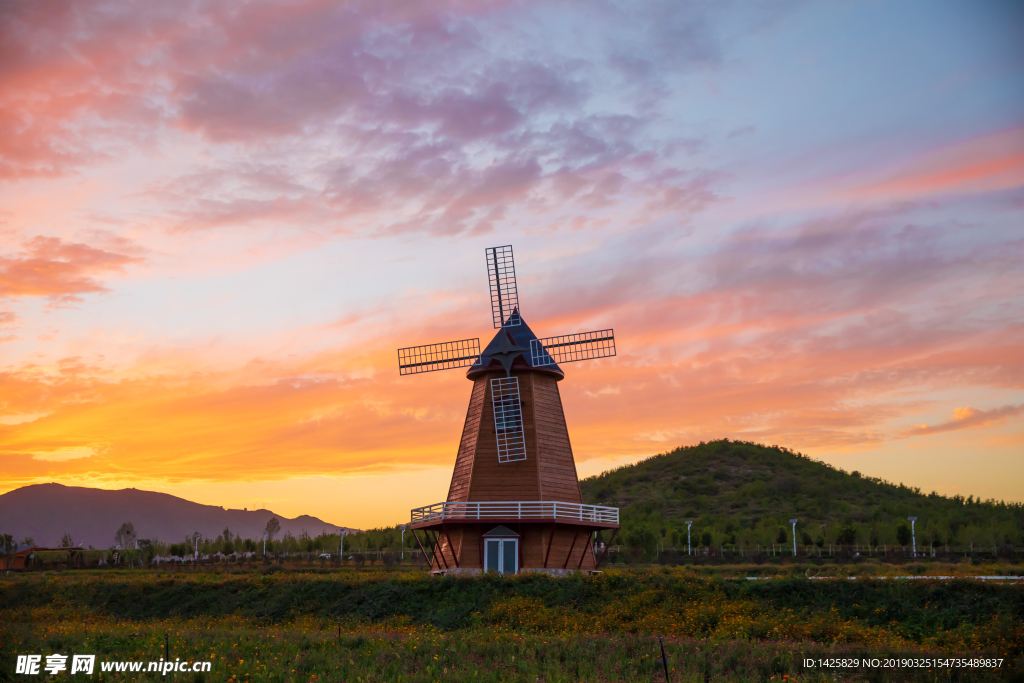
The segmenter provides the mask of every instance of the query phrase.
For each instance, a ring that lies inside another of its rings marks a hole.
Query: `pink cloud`
[[[1005,423],[1008,418],[1017,416],[1024,412],[1024,405],[1006,405],[1001,407],[988,410],[980,410],[970,407],[956,408],[953,413],[952,419],[936,425],[921,425],[903,432],[904,436],[922,436],[965,429],[982,427]]]
[[[841,196],[856,199],[875,199],[904,200],[938,194],[991,192],[1024,186],[1024,126],[970,139],[924,153],[887,172],[880,172],[885,177],[852,184],[840,192]]]
[[[143,257],[129,256],[95,248],[85,244],[64,242],[58,238],[38,236],[29,241],[22,255],[10,257],[0,257],[0,297],[46,296],[57,302],[68,303],[79,301],[78,295],[107,291],[96,276],[123,273],[126,266],[143,262]]]
[[[503,222],[514,208],[541,215],[558,198],[548,192],[551,183],[579,191],[573,212],[606,208],[638,188],[649,194],[643,217],[699,211],[716,197],[706,180],[666,173],[667,156],[656,166],[623,168],[630,158],[658,158],[658,152],[675,148],[672,140],[638,144],[650,117],[591,110],[591,64],[549,53],[499,54],[478,26],[490,20],[499,34],[505,2],[358,2],[345,4],[313,1],[296,3],[253,3],[232,9],[212,2],[183,8],[111,6],[83,3],[55,9],[17,8],[3,30],[10,59],[0,77],[0,128],[13,132],[0,138],[1,173],[11,177],[69,174],[79,168],[117,158],[120,150],[155,145],[172,129],[213,146],[232,146],[235,161],[190,173],[148,192],[153,201],[173,200],[175,221],[160,224],[172,230],[221,229],[289,218],[295,226],[333,225],[340,232],[355,230],[369,213],[393,212],[392,217],[373,216],[373,232],[384,234],[415,231],[446,235],[485,233]],[[661,19],[657,35],[690,34],[703,22],[674,13]],[[686,58],[704,62],[714,50],[701,48]],[[184,184],[204,178],[209,181],[182,192]]]

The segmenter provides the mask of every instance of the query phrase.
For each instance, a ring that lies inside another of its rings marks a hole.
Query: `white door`
[[[518,568],[518,554],[517,539],[485,539],[485,571],[496,571],[502,574],[508,573],[515,574]]]

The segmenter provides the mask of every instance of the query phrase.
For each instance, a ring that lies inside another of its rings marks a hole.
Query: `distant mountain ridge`
[[[195,503],[169,494],[134,489],[106,490],[49,483],[27,486],[0,495],[0,533],[10,533],[19,543],[26,535],[42,546],[58,546],[65,533],[70,534],[76,546],[107,548],[114,544],[114,534],[124,522],[132,522],[139,539],[157,539],[166,543],[177,543],[196,532],[215,539],[226,528],[241,538],[262,539],[263,530],[270,519],[275,516],[280,523],[279,539],[289,532],[297,538],[304,530],[311,536],[344,528],[347,534],[357,531],[305,515],[290,519],[268,510],[239,510]]]

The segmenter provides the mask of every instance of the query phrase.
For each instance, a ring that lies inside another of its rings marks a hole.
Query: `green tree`
[[[127,549],[132,548],[137,537],[134,525],[130,522],[124,522],[115,534],[115,542],[123,549]]]
[[[809,546],[813,544],[813,541],[810,535],[807,531],[803,531],[801,535],[801,543],[806,546]]]
[[[783,544],[788,543],[788,536],[785,529],[780,527],[779,532],[776,538],[776,543]]]
[[[902,546],[906,546],[911,544],[911,530],[905,523],[901,523],[896,527],[896,532],[898,543]]]
[[[856,542],[857,534],[856,528],[850,524],[845,524],[838,529],[837,538],[837,543],[840,545],[851,545]]]
[[[0,537],[0,548],[6,560],[5,564],[9,566],[11,564],[9,558],[13,555],[17,548],[17,544],[11,534],[2,534]]]
[[[276,517],[272,517],[266,524],[265,531],[267,534],[268,541],[273,540],[274,536],[280,531],[281,527],[280,523]]]
[[[142,559],[143,563],[148,563],[156,553],[155,545],[151,539],[138,539],[138,546],[142,553]]]
[[[710,530],[704,530],[701,536],[701,541],[702,545],[707,546],[711,546],[713,538]]]
[[[61,542],[60,547],[64,548],[68,548],[73,547],[74,544],[71,535],[68,533],[66,531],[62,538]]]
[[[233,554],[235,550],[234,543],[229,540],[223,542],[221,549],[221,551],[224,555],[228,555]]]
[[[640,525],[630,530],[626,536],[626,545],[637,550],[641,551],[644,556],[649,557],[653,555],[656,551],[657,545],[657,537],[646,525]]]

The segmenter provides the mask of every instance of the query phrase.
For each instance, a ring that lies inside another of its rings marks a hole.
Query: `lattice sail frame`
[[[487,259],[488,275],[494,328],[514,326],[521,324],[515,274],[513,254],[511,244],[499,247],[487,248],[485,251]]]
[[[471,366],[479,362],[480,358],[480,345],[479,338],[470,339],[398,349],[400,375],[416,374],[426,372]]]
[[[499,463],[519,461],[527,459],[518,381],[518,377],[505,377],[490,380]]]
[[[614,356],[616,355],[614,333],[612,329],[607,329],[531,340],[531,364],[536,367]]]

